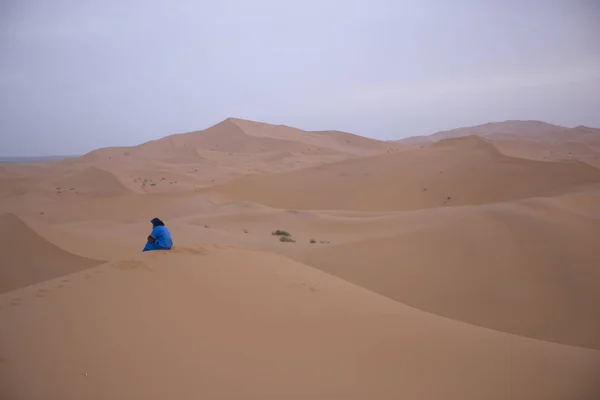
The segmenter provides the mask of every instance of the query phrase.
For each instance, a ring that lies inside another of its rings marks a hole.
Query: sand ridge
[[[0,293],[37,283],[98,265],[102,262],[73,255],[59,248],[41,237],[17,216],[13,214],[1,214],[0,219],[0,241],[3,245],[0,255],[2,263],[0,282]]]

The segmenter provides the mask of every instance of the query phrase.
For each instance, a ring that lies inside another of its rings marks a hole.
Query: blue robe
[[[172,248],[173,244],[170,232],[166,227],[161,225],[162,226],[155,226],[150,235],[156,239],[154,243],[148,241],[144,247],[143,252],[147,251],[158,250],[169,250]]]

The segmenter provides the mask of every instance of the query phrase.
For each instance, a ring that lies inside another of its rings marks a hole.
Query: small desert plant
[[[285,237],[291,237],[291,234],[289,232],[282,230],[275,230],[277,231],[273,231],[272,234],[273,235]]]
[[[281,241],[279,242],[284,242],[295,243],[295,240],[293,239],[289,236],[280,236],[279,240]]]
[[[315,244],[316,242],[316,240],[314,239],[310,239],[310,241],[308,241],[312,244]]]

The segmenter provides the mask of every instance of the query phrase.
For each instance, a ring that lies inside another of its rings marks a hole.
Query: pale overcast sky
[[[338,129],[381,139],[394,139],[505,119],[536,119],[568,126],[583,124],[600,128],[600,0],[222,0],[218,1],[96,0],[0,0],[0,156],[67,154],[79,154],[101,146],[132,145],[174,133],[203,129],[230,116],[313,129]]]

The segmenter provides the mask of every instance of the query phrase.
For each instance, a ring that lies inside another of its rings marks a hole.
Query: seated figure
[[[147,242],[142,252],[148,251],[157,250],[169,250],[172,248],[173,244],[171,235],[169,231],[162,221],[158,218],[155,218],[150,221],[153,225],[152,233],[147,237]]]

